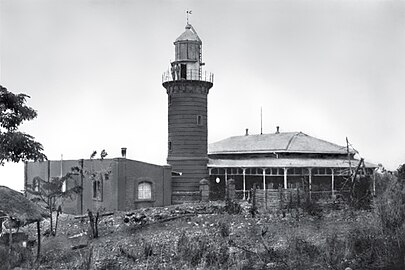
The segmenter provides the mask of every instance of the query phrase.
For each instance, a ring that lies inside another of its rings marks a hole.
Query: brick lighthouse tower
[[[199,181],[204,178],[208,180],[208,172],[207,165],[208,161],[207,150],[207,97],[209,90],[213,85],[213,74],[202,71],[202,42],[192,25],[187,23],[185,30],[174,42],[175,48],[175,59],[171,64],[170,70],[163,74],[163,85],[166,89],[168,97],[168,152],[167,163],[171,165],[173,173],[172,180],[172,203],[199,199]]]

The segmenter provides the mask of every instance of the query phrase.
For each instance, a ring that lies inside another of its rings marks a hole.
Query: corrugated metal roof
[[[185,28],[186,29],[175,41],[175,42],[182,41],[196,41],[201,42],[201,40],[194,29],[190,24],[187,24]]]
[[[282,133],[264,134],[256,135],[238,136],[232,137],[210,144],[208,148],[208,154],[221,154],[244,153],[254,153],[277,152],[309,153],[320,153],[343,154],[347,153],[346,151],[346,147],[337,145],[305,134],[301,132],[286,132]]]
[[[232,168],[230,167],[243,168],[255,167],[272,168],[306,167],[319,168],[349,168],[349,161],[345,159],[310,159],[286,158],[282,159],[272,158],[251,158],[249,159],[209,159],[208,167],[213,168]],[[351,167],[357,166],[360,160],[355,160],[351,159]],[[373,168],[379,167],[376,165],[371,163],[365,162],[366,167]]]

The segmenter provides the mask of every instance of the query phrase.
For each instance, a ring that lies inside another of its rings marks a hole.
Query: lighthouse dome
[[[176,39],[174,43],[188,41],[193,41],[197,42],[201,44],[202,42],[195,30],[192,26],[191,24],[187,24],[185,28],[185,31]]]

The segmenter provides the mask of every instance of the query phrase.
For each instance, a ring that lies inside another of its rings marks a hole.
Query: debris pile
[[[146,226],[151,224],[164,222],[176,219],[200,215],[220,214],[226,212],[225,204],[222,202],[211,202],[207,203],[188,203],[177,205],[170,206],[166,207],[146,208],[141,209],[133,211],[126,213],[123,218],[123,222],[130,226],[141,227]],[[247,213],[248,208],[242,206],[242,211]]]

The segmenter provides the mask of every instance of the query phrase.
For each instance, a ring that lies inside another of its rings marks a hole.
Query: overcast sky
[[[392,170],[405,162],[405,75],[405,1],[299,1],[295,0],[265,1],[215,0],[195,1],[63,0],[0,0],[0,83],[10,91],[31,95],[27,103],[39,112],[36,119],[23,125],[22,129],[35,137],[42,144],[49,159],[71,159],[88,158],[92,151],[106,149],[110,157],[119,157],[121,147],[128,147],[128,158],[165,165],[167,152],[167,95],[161,84],[161,76],[174,58],[174,41],[184,30],[186,9],[193,10],[190,20],[203,42],[203,57],[207,70],[215,74],[214,86],[209,93],[209,143],[244,133],[248,127],[251,134],[260,133],[260,107],[263,107],[263,133],[272,133],[279,125],[281,131],[298,131],[344,146],[346,137],[368,162],[379,163]],[[23,189],[23,164],[7,164],[0,168],[0,184],[17,189]]]

